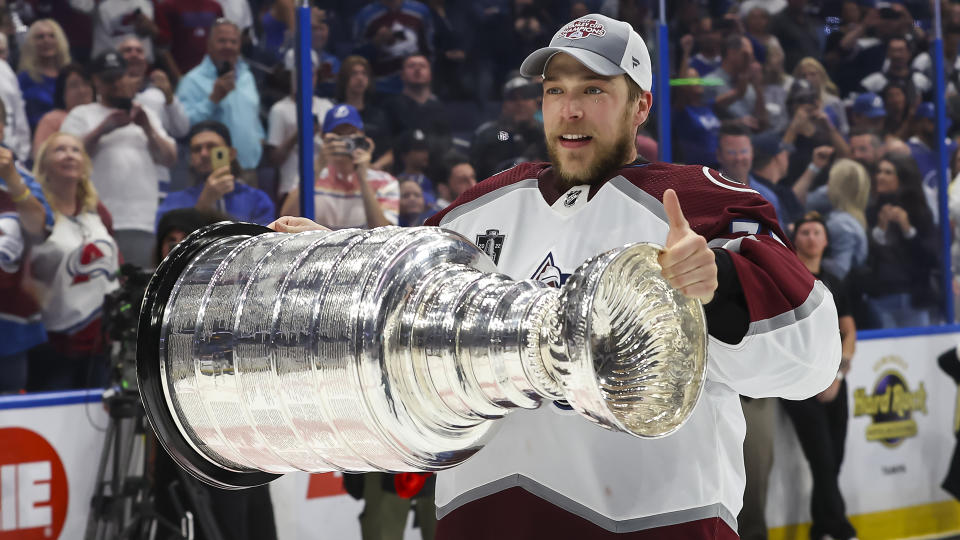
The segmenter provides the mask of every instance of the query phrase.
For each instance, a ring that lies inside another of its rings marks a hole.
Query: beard
[[[616,138],[609,143],[602,144],[595,138],[590,141],[597,146],[593,159],[581,171],[572,171],[564,166],[560,157],[560,151],[557,137],[547,137],[547,144],[548,154],[558,180],[560,192],[562,193],[576,185],[591,185],[601,181],[614,171],[628,163],[635,147],[635,135],[629,128],[620,132]]]

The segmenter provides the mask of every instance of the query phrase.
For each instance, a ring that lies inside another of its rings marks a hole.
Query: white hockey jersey
[[[784,241],[772,207],[756,192],[704,167],[640,163],[623,167],[600,185],[575,187],[559,194],[549,163],[526,163],[501,173],[478,185],[428,222],[464,234],[492,257],[501,271],[515,279],[537,279],[558,287],[586,258],[631,242],[665,242],[669,226],[661,200],[664,189],[674,188],[692,229],[730,254],[749,312],[750,325],[741,343],[729,344],[710,336],[707,379],[700,401],[686,425],[669,437],[649,441],[609,431],[550,404],[509,414],[489,444],[464,464],[438,474],[436,499],[439,521],[437,538],[549,538],[550,530],[564,538],[600,538],[617,533],[633,533],[629,538],[736,538],[736,517],[741,507],[745,481],[742,450],[745,425],[738,396],[807,398],[826,388],[834,379],[841,354],[836,311],[830,292],[807,271]]]

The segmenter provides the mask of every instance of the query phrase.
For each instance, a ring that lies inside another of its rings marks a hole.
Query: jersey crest
[[[502,251],[505,235],[500,233],[498,229],[488,229],[485,234],[478,234],[476,240],[476,245],[493,260],[496,265],[499,261],[500,255]]]
[[[68,272],[72,277],[72,284],[84,283],[99,276],[105,276],[110,282],[117,278],[112,268],[114,246],[103,240],[96,240],[73,251],[69,256],[66,267]]]
[[[538,266],[531,278],[554,288],[560,288],[566,281],[570,277],[570,273],[563,273],[559,267],[555,263],[551,251]]]

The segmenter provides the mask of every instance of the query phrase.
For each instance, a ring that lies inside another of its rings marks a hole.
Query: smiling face
[[[549,156],[563,187],[599,181],[607,174],[636,158],[635,138],[638,127],[647,119],[652,102],[652,94],[643,91],[638,102],[628,103],[629,89],[624,76],[603,77],[592,72],[571,56],[560,52],[549,61],[545,72],[543,106],[544,126]]]
[[[127,63],[127,73],[132,76],[137,77],[143,77],[146,73],[148,67],[145,49],[141,41],[131,37],[123,40],[118,47],[118,51]]]
[[[43,160],[43,168],[49,181],[81,181],[84,163],[82,146],[78,138],[62,133],[49,142]]]
[[[57,45],[56,34],[53,26],[43,21],[35,22],[32,31],[32,38],[36,53],[38,58],[44,59],[53,58],[58,54]]]
[[[881,160],[878,166],[876,176],[876,192],[879,194],[889,194],[896,193],[899,188],[899,180],[895,166],[889,161]]]

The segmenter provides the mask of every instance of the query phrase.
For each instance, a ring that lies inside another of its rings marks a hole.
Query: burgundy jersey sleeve
[[[810,397],[827,387],[834,378],[840,357],[837,315],[832,297],[824,285],[816,280],[796,256],[777,220],[772,205],[755,191],[742,184],[724,178],[719,172],[700,166],[684,166],[656,163],[624,174],[634,183],[661,201],[665,189],[674,188],[685,216],[693,230],[706,238],[711,247],[725,249],[731,258],[746,301],[750,324],[741,343],[728,344],[711,337],[712,370],[715,378],[728,383],[742,394],[756,397],[779,396],[795,399]]]

